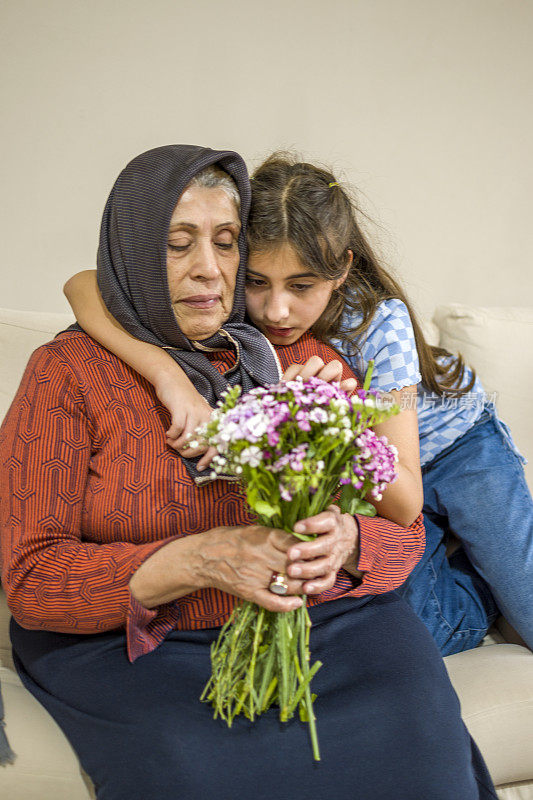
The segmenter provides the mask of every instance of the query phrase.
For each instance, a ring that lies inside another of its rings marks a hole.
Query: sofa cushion
[[[497,795],[500,800],[533,800],[533,782],[527,781],[529,782],[520,782],[497,787]]]
[[[69,326],[74,320],[72,314],[33,312],[27,312],[0,308],[0,423],[5,415],[12,401],[31,353],[38,347],[53,338],[55,334]]]
[[[17,675],[9,669],[0,668],[8,731],[10,742],[17,755],[15,763],[0,770],[0,797],[12,800],[90,800],[94,797],[81,774],[78,759],[62,732],[46,711],[22,685]]]
[[[499,785],[521,781],[530,781],[533,777],[533,653],[524,647],[510,644],[499,644],[471,650],[444,658],[450,678],[461,702],[462,717],[483,755],[495,784]]]
[[[510,426],[515,442],[523,454],[533,462],[533,423],[530,412],[531,398],[533,394],[533,370],[531,366],[531,354],[533,350],[533,308],[486,308],[453,304],[437,307],[433,318],[440,330],[440,345],[454,353],[461,352],[467,362],[475,368],[488,394],[497,393],[496,406],[502,420]],[[533,463],[526,466],[526,475],[530,487],[533,487]]]
[[[9,634],[10,612],[7,603],[5,593],[0,585],[0,667],[4,667],[13,668],[11,644]]]

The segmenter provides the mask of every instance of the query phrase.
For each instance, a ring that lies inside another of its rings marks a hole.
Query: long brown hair
[[[424,387],[437,394],[460,395],[469,391],[475,382],[475,372],[465,388],[459,389],[465,373],[465,362],[460,355],[443,367],[437,359],[451,356],[445,349],[428,345],[412,308],[399,284],[379,262],[368,241],[358,220],[364,216],[346,188],[340,185],[332,173],[323,168],[299,160],[292,154],[275,153],[256,169],[252,177],[252,201],[248,227],[249,249],[256,252],[269,252],[285,244],[291,245],[302,263],[324,280],[334,280],[344,275],[349,261],[349,250],[354,254],[346,281],[332,294],[328,307],[310,330],[315,336],[324,341],[340,340],[343,349],[355,354],[358,350],[358,343],[372,321],[379,303],[385,299],[398,298],[406,305],[412,322]],[[344,311],[362,316],[360,322],[350,331],[340,326]]]

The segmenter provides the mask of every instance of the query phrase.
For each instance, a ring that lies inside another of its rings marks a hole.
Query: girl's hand
[[[350,395],[356,388],[358,382],[352,378],[342,381],[343,367],[341,361],[336,360],[326,363],[318,356],[313,356],[304,364],[293,364],[288,367],[283,376],[283,380],[288,381],[300,376],[305,380],[311,377],[317,377],[328,382],[340,382],[341,389]]]
[[[161,403],[166,407],[171,416],[171,425],[166,432],[166,439],[168,445],[186,457],[191,457],[206,453],[207,449],[205,445],[194,448],[187,447],[187,439],[193,435],[197,427],[206,423],[210,417],[212,409],[204,398],[194,388],[192,384],[186,385],[182,380],[178,381],[174,372],[164,373],[159,376],[155,385],[156,394]]]
[[[337,505],[331,505],[326,511],[297,523],[293,528],[297,533],[318,534],[315,540],[308,542],[300,541],[289,548],[287,555],[290,563],[287,569],[288,576],[303,581],[303,590],[305,594],[319,594],[333,587],[338,571],[343,567],[357,578],[363,576],[356,568],[359,552],[359,532],[356,519],[348,514],[342,514]]]

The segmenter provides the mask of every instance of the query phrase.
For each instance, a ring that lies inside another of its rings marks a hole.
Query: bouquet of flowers
[[[260,524],[285,530],[302,539],[308,540],[315,537],[294,533],[293,527],[297,521],[316,515],[331,505],[340,489],[339,504],[342,512],[375,515],[375,508],[364,499],[368,494],[378,501],[386,485],[395,479],[396,450],[373,432],[370,427],[398,412],[398,406],[383,401],[377,391],[367,389],[370,379],[368,373],[364,386],[349,398],[338,386],[317,378],[297,379],[266,388],[255,388],[242,397],[240,387],[230,388],[202,432],[206,442],[219,451],[211,463],[215,474],[234,475],[241,482],[249,505],[257,515]],[[252,720],[277,702],[281,722],[290,719],[298,707],[301,720],[308,721],[314,758],[320,759],[310,683],[322,663],[310,664],[309,636],[311,623],[305,603],[293,612],[272,612],[246,601],[237,606],[212,647],[212,675],[201,697],[201,701],[210,702],[218,715],[230,726],[235,716],[242,713]]]

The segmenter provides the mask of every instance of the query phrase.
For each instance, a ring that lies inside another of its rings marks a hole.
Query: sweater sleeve
[[[171,603],[149,611],[135,601],[129,590],[129,580],[141,563],[171,539],[162,540],[140,545],[128,542],[95,543],[82,540],[81,531],[84,495],[92,448],[91,429],[79,383],[68,365],[47,345],[34,352],[27,367],[17,394],[0,431],[0,525],[2,549],[2,581],[13,617],[24,628],[83,634],[92,634],[120,627],[126,627],[129,651],[145,650],[143,643],[157,632],[159,618],[164,618],[166,627],[178,613]]]
[[[421,513],[409,528],[403,528],[388,520],[380,517],[369,517],[357,515],[360,534],[360,550],[358,569],[364,573],[361,583],[353,593],[355,597],[370,594],[379,594],[394,590],[403,584],[422,556],[425,545],[425,532]]]

